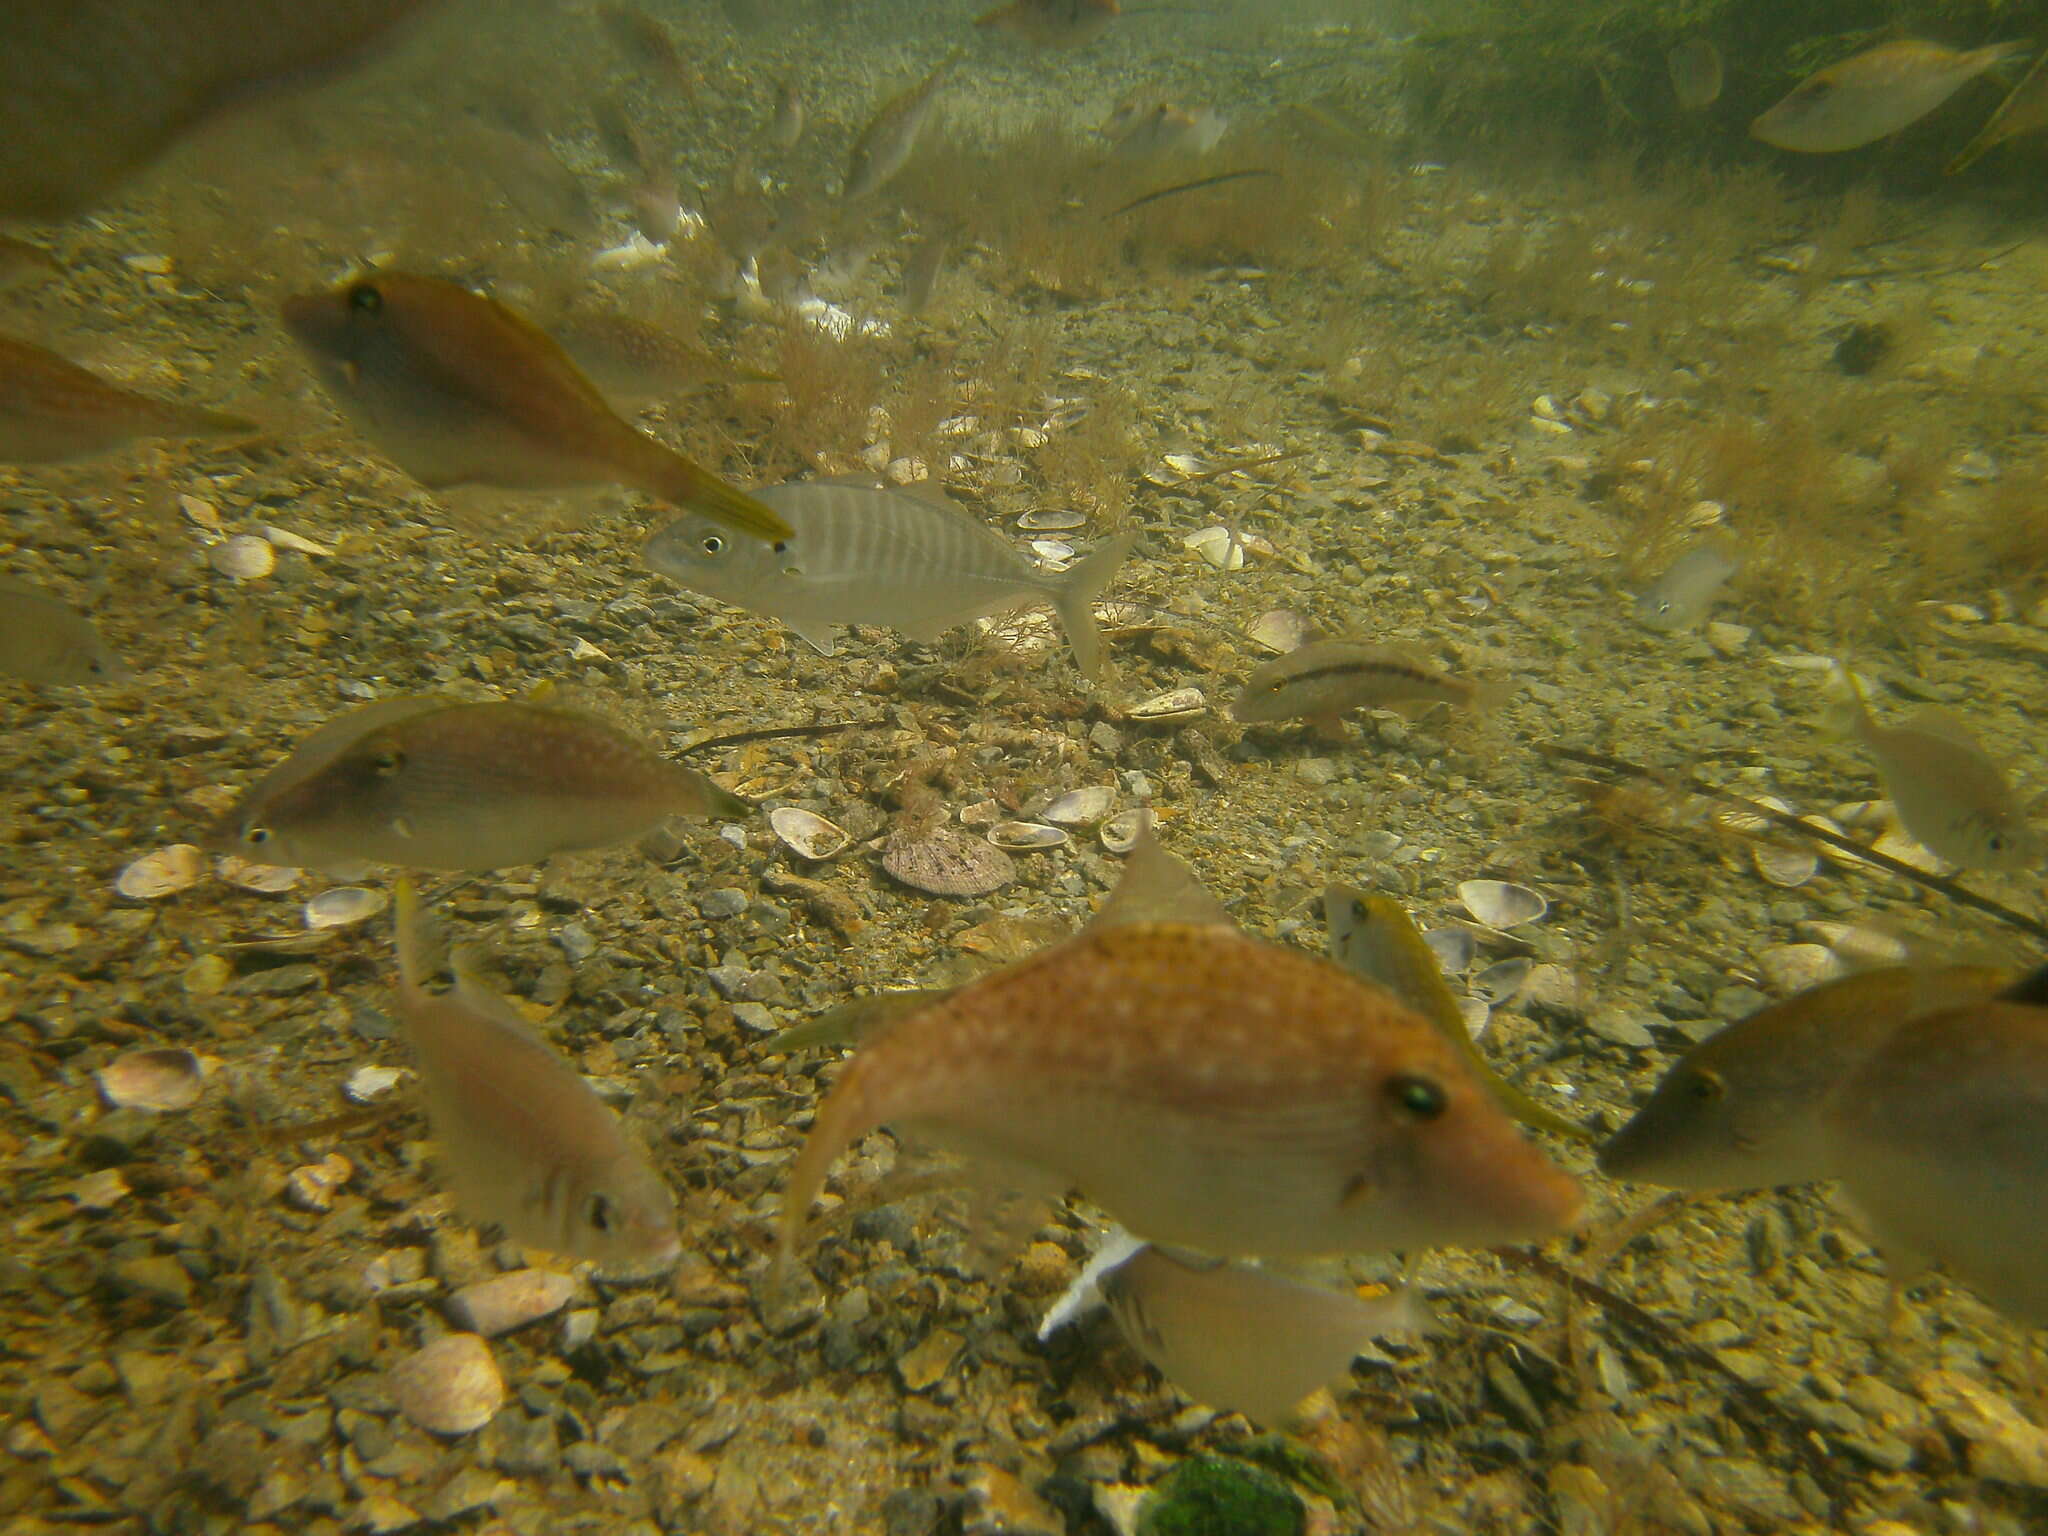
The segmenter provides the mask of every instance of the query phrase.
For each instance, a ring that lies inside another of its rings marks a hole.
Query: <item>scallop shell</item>
[[[1107,786],[1089,786],[1065,792],[1053,800],[1042,813],[1045,820],[1061,825],[1078,826],[1092,825],[1105,817],[1113,806],[1116,795],[1115,789]]]
[[[1795,888],[1811,880],[1819,868],[1819,858],[1810,848],[1786,846],[1760,842],[1752,848],[1752,860],[1759,875],[1770,883],[1781,887]]]
[[[229,853],[216,859],[215,872],[223,881],[243,889],[265,894],[278,894],[289,890],[299,884],[304,875],[301,870],[286,866],[254,863]]]
[[[1028,511],[1017,517],[1017,528],[1027,532],[1061,532],[1079,529],[1085,525],[1086,519],[1081,513],[1066,509],[1047,508]]]
[[[1199,688],[1183,687],[1159,693],[1130,707],[1126,714],[1127,719],[1144,721],[1174,719],[1202,713],[1207,708],[1206,697]]]
[[[1841,974],[1842,966],[1834,952],[1826,946],[1817,944],[1772,945],[1758,957],[1759,969],[1768,987],[1781,996],[1797,994]]]
[[[936,895],[951,897],[972,897],[990,894],[1015,880],[1015,864],[1008,854],[985,840],[968,838],[943,827],[917,835],[892,838],[882,855],[883,870],[907,886]]]
[[[321,892],[307,901],[304,908],[304,921],[309,929],[318,930],[348,926],[364,921],[383,911],[388,904],[388,899],[381,891],[359,886],[342,886]]]
[[[205,871],[205,854],[197,845],[175,844],[141,856],[126,866],[116,878],[115,887],[119,895],[136,900],[152,900],[191,887]]]
[[[1098,836],[1105,849],[1114,854],[1124,854],[1130,852],[1157,820],[1155,813],[1147,808],[1133,808],[1119,813],[1106,819],[1098,830]]]
[[[95,1074],[102,1096],[114,1108],[136,1108],[154,1113],[186,1109],[200,1098],[206,1078],[206,1066],[194,1052],[181,1048],[155,1048],[123,1052]]]
[[[772,830],[785,845],[805,860],[820,861],[832,858],[844,850],[851,841],[850,835],[833,822],[802,808],[784,806],[771,811],[769,819]]]
[[[1247,628],[1247,636],[1253,643],[1274,654],[1285,654],[1299,648],[1310,640],[1315,632],[1313,622],[1304,615],[1289,609],[1272,609],[1262,614]]]
[[[1476,919],[1490,927],[1507,930],[1540,920],[1548,910],[1547,900],[1536,891],[1516,883],[1487,879],[1463,881],[1458,888],[1459,899]]]
[[[1014,851],[1034,851],[1063,845],[1069,841],[1069,834],[1062,828],[1041,823],[1018,821],[1001,821],[990,827],[986,835],[989,842],[997,848]]]
[[[505,1402],[505,1385],[487,1344],[475,1334],[457,1333],[438,1339],[399,1362],[389,1375],[394,1400],[407,1419],[429,1433],[457,1437],[482,1428]]]
[[[1472,978],[1471,984],[1477,994],[1496,1006],[1505,1006],[1520,993],[1534,968],[1535,962],[1527,957],[1513,957],[1488,966]]]
[[[1246,542],[1223,525],[1213,525],[1186,537],[1183,542],[1185,548],[1195,551],[1205,562],[1218,569],[1226,571],[1240,571],[1245,565]]]
[[[209,552],[208,561],[216,571],[237,581],[258,580],[274,571],[277,553],[270,541],[258,535],[243,534],[234,536],[215,546]]]
[[[1424,941],[1434,955],[1441,970],[1448,975],[1461,975],[1471,967],[1477,955],[1477,938],[1469,929],[1454,926],[1430,930],[1422,935]]]

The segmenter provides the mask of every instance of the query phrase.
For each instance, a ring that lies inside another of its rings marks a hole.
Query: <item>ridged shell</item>
[[[1796,888],[1812,879],[1819,867],[1819,858],[1811,849],[1759,842],[1752,850],[1752,860],[1757,871],[1767,882],[1781,887]]]
[[[302,870],[286,866],[253,863],[230,853],[217,858],[215,866],[216,875],[225,882],[247,890],[265,894],[278,894],[289,890],[298,885],[303,877]]]
[[[1000,849],[1016,851],[1035,851],[1063,845],[1069,841],[1069,834],[1063,828],[1041,823],[1017,821],[1003,821],[991,826],[986,834],[988,842]]]
[[[117,877],[114,887],[121,896],[136,900],[153,900],[190,887],[201,877],[207,867],[204,852],[194,844],[175,844],[141,856],[126,866]]]
[[[1114,805],[1117,791],[1111,786],[1087,786],[1065,792],[1054,799],[1042,813],[1045,820],[1064,826],[1091,826],[1105,817]]]
[[[243,534],[232,537],[213,547],[208,556],[209,562],[216,571],[237,581],[255,580],[267,576],[275,569],[276,552],[269,540],[256,535]]]
[[[1285,654],[1298,649],[1312,638],[1315,632],[1314,624],[1304,615],[1289,609],[1272,609],[1262,614],[1247,628],[1247,636],[1253,643],[1274,654]]]
[[[908,886],[931,894],[960,898],[986,895],[1014,881],[1016,867],[1009,855],[982,839],[970,839],[943,827],[917,835],[892,839],[880,860],[886,872]]]
[[[388,899],[381,891],[359,886],[342,886],[324,891],[307,900],[304,909],[304,921],[309,929],[318,930],[343,927],[363,922],[383,911],[388,904]]]
[[[123,1052],[95,1074],[102,1095],[112,1107],[164,1112],[188,1108],[200,1098],[207,1075],[203,1061],[191,1051],[183,1048],[156,1048]]]
[[[1207,708],[1206,697],[1199,688],[1183,687],[1163,692],[1132,706],[1126,713],[1126,718],[1134,720],[1160,720],[1184,717],[1201,713]]]
[[[1490,1022],[1492,1008],[1484,998],[1468,995],[1458,998],[1460,1014],[1468,1034],[1474,1041],[1481,1040]]]
[[[1487,879],[1463,881],[1458,888],[1459,897],[1466,908],[1476,919],[1490,927],[1505,930],[1540,920],[1548,910],[1547,901],[1540,893],[1516,883]]]
[[[405,1417],[420,1428],[445,1437],[471,1433],[488,1423],[505,1401],[505,1385],[488,1346],[475,1334],[459,1333],[439,1338],[400,1362],[390,1373],[391,1394]]]
[[[823,817],[802,808],[785,806],[774,809],[769,816],[770,826],[780,841],[804,859],[814,861],[830,859],[846,849],[851,840],[850,835],[836,824]]]

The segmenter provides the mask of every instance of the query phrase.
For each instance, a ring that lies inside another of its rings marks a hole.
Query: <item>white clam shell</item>
[[[275,547],[313,556],[326,557],[334,555],[334,550],[289,530],[273,525],[266,525],[260,529],[261,535]]]
[[[995,799],[987,799],[961,807],[958,813],[958,819],[964,825],[986,827],[1005,819],[1002,806]]]
[[[141,856],[126,866],[116,878],[115,887],[119,895],[136,900],[151,900],[191,887],[205,871],[206,859],[203,850],[191,844],[175,844]]]
[[[207,1073],[206,1063],[192,1051],[181,1048],[154,1048],[123,1052],[95,1074],[101,1094],[114,1108],[134,1108],[152,1112],[167,1112],[188,1108],[201,1097]]]
[[[1086,519],[1081,513],[1067,509],[1046,508],[1027,511],[1017,518],[1017,528],[1027,532],[1063,532],[1079,529],[1085,525]]]
[[[1752,849],[1753,864],[1761,877],[1771,884],[1789,888],[1801,886],[1813,878],[1819,867],[1819,858],[1811,849],[1760,843]]]
[[[772,830],[785,845],[805,860],[820,861],[832,858],[845,849],[851,841],[850,835],[834,823],[803,808],[784,806],[771,811],[769,819]]]
[[[1145,808],[1135,808],[1118,813],[1104,821],[1098,831],[1099,838],[1105,849],[1114,854],[1127,854],[1157,822],[1155,812]]]
[[[471,1433],[488,1423],[505,1401],[505,1385],[487,1344],[474,1333],[455,1333],[436,1340],[399,1362],[389,1374],[393,1396],[403,1415],[420,1428],[437,1435],[456,1436]]]
[[[287,866],[255,863],[229,853],[218,858],[215,865],[215,873],[223,881],[243,889],[265,894],[275,894],[287,891],[299,884],[303,877],[302,870]]]
[[[1487,879],[1463,881],[1457,888],[1461,902],[1476,919],[1490,927],[1506,930],[1540,920],[1548,910],[1547,900],[1538,892],[1516,883]]]
[[[1028,851],[1045,849],[1062,845],[1069,841],[1069,833],[1062,828],[1041,823],[1017,821],[1003,821],[991,826],[986,834],[989,842],[999,848],[1011,851]]]
[[[307,900],[304,909],[304,921],[309,929],[320,930],[348,926],[365,921],[383,911],[388,904],[388,898],[381,891],[359,886],[342,886],[324,891]]]
[[[275,569],[276,551],[270,541],[258,535],[242,534],[232,537],[213,547],[209,552],[208,561],[216,571],[237,581],[255,580],[267,576]]]
[[[1087,786],[1065,792],[1054,799],[1042,813],[1044,820],[1066,826],[1092,825],[1105,817],[1115,803],[1116,790],[1107,786]]]
[[[1488,966],[1471,979],[1471,984],[1477,994],[1496,1006],[1505,1006],[1521,992],[1536,964],[1530,957],[1513,957]]]
[[[1207,707],[1206,697],[1199,688],[1181,687],[1157,694],[1130,707],[1126,714],[1127,718],[1135,720],[1162,720],[1201,714]]]
[[[368,1104],[387,1093],[409,1074],[407,1069],[384,1066],[367,1066],[356,1069],[345,1081],[343,1090],[346,1097],[356,1104]]]
[[[1207,563],[1221,571],[1240,571],[1245,565],[1246,542],[1223,525],[1212,525],[1186,537],[1183,542],[1184,547],[1194,551]]]
[[[1253,643],[1274,654],[1285,654],[1299,648],[1310,640],[1315,632],[1313,622],[1304,615],[1289,609],[1272,609],[1258,616],[1247,629],[1247,636]]]
[[[1428,931],[1422,935],[1425,943],[1434,955],[1441,970],[1448,975],[1460,975],[1469,970],[1477,955],[1477,938],[1469,929],[1453,926]]]

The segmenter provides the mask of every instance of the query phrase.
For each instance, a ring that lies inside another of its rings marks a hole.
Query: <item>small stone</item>
[[[110,1281],[121,1291],[167,1306],[183,1308],[190,1305],[193,1297],[191,1276],[176,1259],[168,1256],[146,1256],[116,1262],[108,1272]]]
[[[1635,1049],[1646,1049],[1653,1043],[1653,1038],[1645,1025],[1624,1010],[1602,1005],[1591,1010],[1585,1020],[1587,1029],[1602,1038],[1616,1044]]]
[[[1918,1383],[1921,1392],[1951,1432],[1968,1443],[1970,1471],[1988,1480],[2037,1489],[2048,1489],[2048,1431],[2031,1421],[2010,1402],[1958,1372],[1944,1370],[1923,1374]]]
[[[896,1367],[899,1379],[906,1390],[915,1393],[926,1392],[942,1379],[964,1345],[964,1337],[946,1328],[934,1328],[923,1340],[897,1360]]]
[[[332,1210],[335,1193],[353,1177],[354,1168],[349,1159],[337,1152],[330,1154],[319,1163],[299,1166],[286,1176],[285,1197],[288,1203],[300,1210],[318,1214]]]
[[[1718,653],[1724,656],[1732,656],[1742,651],[1752,638],[1753,631],[1748,627],[1722,621],[1710,621],[1705,627],[1705,637],[1709,645]]]
[[[525,1268],[461,1287],[450,1296],[447,1305],[449,1317],[461,1328],[484,1337],[496,1337],[546,1317],[562,1308],[575,1293],[577,1284],[571,1276],[552,1271]]]
[[[1067,1528],[1063,1517],[1015,1476],[998,1468],[986,1467],[974,1473],[967,1483],[967,1506],[962,1526],[963,1536],[1064,1536]]]
[[[409,1528],[420,1523],[421,1517],[418,1512],[391,1494],[379,1491],[370,1494],[356,1505],[348,1520],[349,1528],[367,1531],[372,1536],[382,1536]]]
[[[1339,767],[1333,759],[1320,757],[1299,759],[1294,766],[1296,776],[1310,785],[1322,786],[1334,783],[1339,776]]]
[[[435,1340],[396,1365],[390,1372],[391,1390],[400,1409],[411,1422],[429,1433],[458,1437],[483,1427],[497,1412],[506,1397],[504,1383],[486,1342],[473,1333],[457,1333]]]
[[[746,892],[733,887],[721,887],[705,892],[698,900],[699,912],[707,919],[722,920],[737,917],[745,913],[749,905],[749,898]]]

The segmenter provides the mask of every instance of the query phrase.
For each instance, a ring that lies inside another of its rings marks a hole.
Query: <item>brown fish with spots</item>
[[[103,453],[137,437],[207,438],[249,436],[257,432],[257,424],[242,417],[158,399],[122,388],[48,350],[17,339],[0,337],[0,462],[29,463],[59,462]]]
[[[330,720],[250,789],[214,836],[215,847],[258,862],[352,872],[367,862],[436,870],[480,870],[532,863],[557,853],[609,846],[643,834],[671,815],[744,817],[752,808],[693,769],[674,763],[592,715],[531,701],[466,702],[441,695],[380,700]]]
[[[1448,674],[1395,648],[1345,640],[1313,641],[1255,668],[1232,708],[1233,718],[1245,724],[1304,718],[1333,730],[1343,715],[1355,708],[1390,708],[1411,712],[1439,702],[1478,711],[1494,707],[1512,693],[1506,685],[1480,683]]]
[[[467,483],[529,490],[622,482],[762,540],[785,539],[791,530],[774,511],[622,420],[555,341],[507,307],[442,279],[388,272],[353,279],[328,292],[295,296],[283,304],[283,320],[350,417],[406,472],[432,489]]]
[[[807,1214],[837,1156],[874,1127],[890,1124],[966,1153],[1074,1187],[1141,1237],[1225,1256],[1296,1256],[1536,1239],[1569,1225],[1581,1206],[1577,1185],[1522,1137],[1433,1027],[1384,991],[1329,963],[1209,921],[1158,920],[1156,903],[1123,892],[1124,921],[1098,922],[1078,936],[885,1024],[866,1039],[825,1100],[789,1181],[779,1232],[784,1263],[793,1254]],[[1124,879],[1149,878],[1161,865],[1151,859]]]

